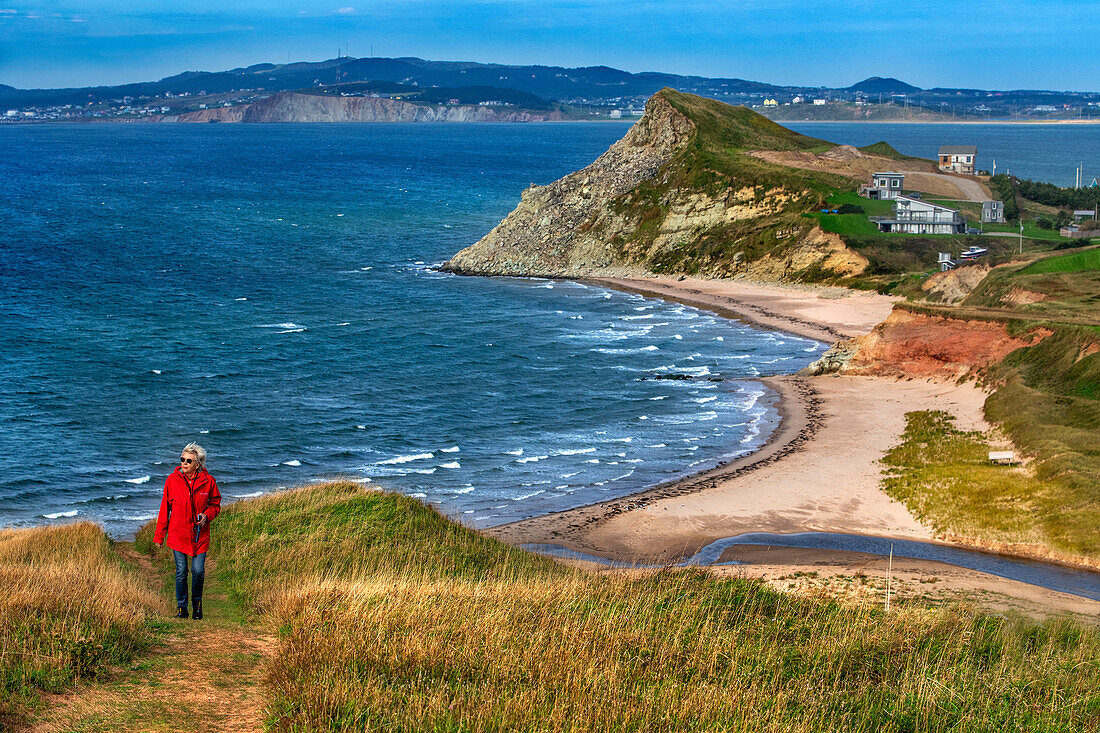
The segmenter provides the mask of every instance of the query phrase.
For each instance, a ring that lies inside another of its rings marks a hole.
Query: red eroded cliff
[[[849,341],[846,348],[851,355],[841,370],[847,374],[930,378],[946,380],[954,380],[1001,359],[1016,349],[1036,343],[1052,333],[1044,329],[1036,329],[1022,336],[1011,335],[1005,324],[991,321],[971,320],[912,312],[896,307],[892,314],[868,334]]]

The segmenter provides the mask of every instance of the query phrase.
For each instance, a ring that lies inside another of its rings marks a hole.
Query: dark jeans
[[[175,562],[175,583],[177,606],[186,610],[188,601],[187,586],[188,555],[177,550],[173,550]],[[204,578],[204,572],[206,553],[204,552],[190,558],[192,580],[191,589],[191,599],[194,607],[201,603]]]

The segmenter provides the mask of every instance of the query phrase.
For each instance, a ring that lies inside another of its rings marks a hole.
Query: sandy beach
[[[486,530],[511,544],[546,543],[605,558],[644,563],[669,563],[691,555],[712,541],[748,532],[831,532],[930,541],[936,535],[880,489],[880,457],[900,440],[907,411],[934,409],[950,412],[963,429],[988,430],[982,411],[986,394],[971,383],[946,384],[930,381],[848,376],[803,377],[791,375],[762,380],[777,394],[775,405],[783,420],[762,449],[711,470],[619,499],[520,521]],[[890,313],[893,298],[828,288],[796,289],[730,281],[656,279],[596,281],[605,286],[667,298],[753,323],[827,341],[865,333]],[[1100,603],[937,563],[907,561],[913,568],[910,579],[920,588],[921,572],[953,580],[937,587],[1013,598],[1034,609],[1062,610],[1095,615],[1100,612]],[[870,575],[886,573],[874,556],[809,550],[785,550],[771,555],[784,561],[737,566],[736,573],[773,578],[786,573],[849,574],[857,568]]]

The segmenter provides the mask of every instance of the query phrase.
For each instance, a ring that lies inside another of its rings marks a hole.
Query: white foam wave
[[[248,493],[240,494],[234,494],[232,498],[251,498],[258,497],[263,495],[263,491],[256,491]]]
[[[536,491],[518,496],[513,498],[513,501],[521,501],[538,495],[544,493],[545,490],[540,489]]]
[[[355,427],[360,430],[365,430],[367,426],[363,425],[358,425],[358,423]]]
[[[518,456],[523,454],[524,450],[521,448],[522,449],[518,449],[510,451],[505,451],[505,454]]]
[[[600,463],[600,459],[590,459],[585,461],[585,463],[589,463],[596,464]]]
[[[614,355],[627,355],[659,350],[659,347],[650,344],[649,346],[636,348],[600,348],[592,349],[593,352]]]
[[[308,329],[301,327],[299,328],[288,329],[277,331],[281,334],[294,333],[298,333],[303,332]]]
[[[461,467],[458,461],[451,462],[440,464],[439,468],[457,469]]]
[[[249,299],[245,297],[239,297],[241,298],[236,298],[235,301],[240,302],[246,301]]]
[[[656,401],[668,399],[668,395],[661,395],[663,396],[659,396],[648,398],[648,399],[652,401]]]
[[[148,521],[156,518],[156,515],[152,514],[144,514],[142,515],[126,515],[122,517],[123,520],[130,521]]]
[[[200,434],[209,434],[210,431],[208,429],[204,429],[199,431]]]
[[[158,375],[162,374],[162,370],[156,369],[152,369],[154,370],[150,370],[152,374],[157,375]]]
[[[262,328],[296,329],[305,328],[301,326],[292,322],[282,322],[284,323],[268,324],[261,324],[257,327]]]
[[[638,416],[637,420],[645,420],[649,419],[648,416],[644,415]]]
[[[129,479],[124,479],[125,482],[131,484],[138,485],[146,483],[150,481],[151,477],[150,475],[146,475],[137,478]]]
[[[468,485],[460,489],[455,490],[453,493],[461,495],[467,494],[472,492],[475,490],[475,486]]]
[[[445,448],[441,449],[440,452],[445,453],[450,453],[459,452],[460,450],[459,446],[451,446],[453,447]]]
[[[386,465],[401,464],[414,461],[429,459],[434,457],[434,453],[422,453],[402,455],[387,459],[378,462],[379,465]]]
[[[581,454],[592,453],[596,451],[597,449],[593,447],[588,448],[578,449],[568,449],[559,451],[556,455],[576,455]]]
[[[46,514],[42,515],[44,518],[51,519],[55,519],[73,517],[79,514],[79,510],[73,510],[69,511],[65,511]]]
[[[364,484],[371,483],[372,479],[369,477],[360,477],[353,480],[357,483]]]
[[[560,478],[569,478],[573,476],[577,475],[581,472],[578,471],[560,475]]]
[[[700,404],[705,404],[716,400],[719,398],[716,396],[711,396],[707,397],[697,398],[689,401]]]
[[[294,467],[298,467],[301,466],[301,462],[297,459],[293,459],[288,461],[283,462],[282,466],[283,465]]]
[[[415,492],[417,493],[412,493],[408,495],[412,498],[426,498],[428,494],[421,492]]]
[[[524,458],[517,459],[516,463],[523,463],[536,462],[545,459],[549,457],[548,455],[543,455],[539,456],[532,456]]]
[[[645,447],[650,448],[662,448],[666,447],[666,443],[659,443],[657,444],[648,445]]]

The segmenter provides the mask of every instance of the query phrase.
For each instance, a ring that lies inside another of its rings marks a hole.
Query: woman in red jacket
[[[196,443],[190,443],[182,450],[179,467],[166,479],[154,537],[155,543],[166,544],[173,551],[175,562],[175,584],[178,609],[175,617],[183,619],[188,618],[187,572],[189,556],[192,576],[191,593],[193,619],[202,619],[202,594],[206,553],[209,545],[210,523],[219,513],[221,498],[214,477],[207,472],[205,467],[206,451]]]

